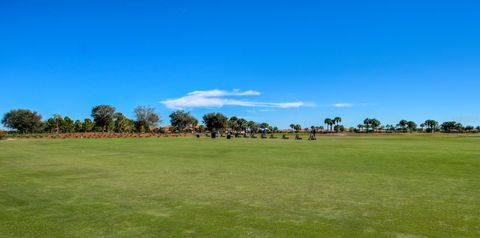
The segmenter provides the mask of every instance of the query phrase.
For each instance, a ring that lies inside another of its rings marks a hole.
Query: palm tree
[[[330,132],[333,124],[333,120],[329,118],[326,118],[324,121],[324,122],[327,126],[327,130],[330,130]],[[328,129],[329,128],[331,129]]]
[[[290,124],[290,128],[292,129],[292,134],[294,132],[295,128],[296,125],[294,124]]]
[[[406,128],[408,125],[408,121],[406,120],[401,120],[398,125],[400,127],[401,127],[403,132],[406,132],[407,129]]]
[[[434,133],[439,124],[437,121],[429,119],[430,120],[426,120],[424,124],[428,128],[426,129],[432,133]]]
[[[371,119],[370,118],[366,118],[364,121],[364,123],[366,130],[366,131],[368,134],[369,130],[371,123]]]
[[[340,117],[335,117],[333,120],[336,125],[340,125],[338,124],[342,122],[342,118]]]
[[[296,132],[298,133],[302,128],[300,124],[296,124],[295,127]]]
[[[381,122],[378,120],[374,118],[370,120],[370,123],[372,127],[373,132],[375,132],[377,128],[381,125]]]
[[[335,127],[334,127],[336,132],[338,132],[338,130],[339,129],[341,128],[339,127],[338,128],[337,130],[337,125],[338,127],[340,124],[341,121],[342,123],[342,118],[337,116],[337,118],[336,116],[333,120],[333,125],[335,125]]]

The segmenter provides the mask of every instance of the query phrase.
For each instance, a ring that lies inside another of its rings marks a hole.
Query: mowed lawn
[[[205,138],[29,140],[0,141],[0,237],[394,237],[405,238],[428,237],[480,237],[480,138],[452,136],[391,136],[339,137],[322,137],[316,141],[306,141],[259,139],[216,140]]]

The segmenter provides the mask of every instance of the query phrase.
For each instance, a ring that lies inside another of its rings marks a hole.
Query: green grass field
[[[0,237],[276,237],[394,237],[405,238],[428,237],[480,237],[480,137],[415,136],[388,136],[348,137],[323,137],[316,141],[241,139],[235,140],[195,138],[55,140],[24,140],[0,141]]]

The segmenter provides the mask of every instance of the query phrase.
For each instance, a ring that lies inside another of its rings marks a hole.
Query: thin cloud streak
[[[358,104],[350,103],[334,103],[332,104],[327,104],[319,105],[319,107],[326,107],[343,108],[361,107],[374,106],[377,104],[365,103]]]
[[[334,107],[339,108],[347,108],[352,107],[355,105],[351,103],[336,103],[331,105]]]
[[[173,109],[198,108],[218,108],[226,106],[258,107],[263,108],[296,108],[306,106],[310,106],[313,104],[306,104],[302,101],[292,102],[262,102],[237,99],[232,99],[231,97],[257,96],[261,95],[260,92],[251,90],[245,91],[235,90],[231,91],[227,91],[215,89],[216,90],[200,91],[194,91],[189,93],[185,96],[175,99],[165,100],[160,102],[168,108]]]
[[[231,92],[226,91],[222,90],[214,89],[215,90],[201,91],[194,91],[187,94],[187,96],[209,97],[215,97],[234,96],[257,96],[261,95],[261,93],[257,91],[251,90],[245,91],[243,92],[237,89],[236,89]]]

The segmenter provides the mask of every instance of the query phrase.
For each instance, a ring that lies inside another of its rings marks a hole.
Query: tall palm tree
[[[437,121],[433,120],[429,120],[431,119],[427,120],[426,120],[424,124],[425,124],[428,130],[432,133],[434,133],[439,124]]]
[[[368,118],[367,117],[364,121],[364,123],[366,130],[367,134],[369,132],[370,124],[371,126],[372,119]]]
[[[336,125],[340,125],[338,124],[342,122],[342,118],[340,117],[335,117],[333,120]]]
[[[333,122],[333,120],[331,118],[326,118],[324,121],[324,122],[327,126],[327,128],[330,128],[330,129],[327,130],[331,130],[331,126],[332,126]]]
[[[340,125],[341,121],[342,123],[342,118],[337,116],[337,118],[336,116],[333,120],[333,124],[337,126]]]

